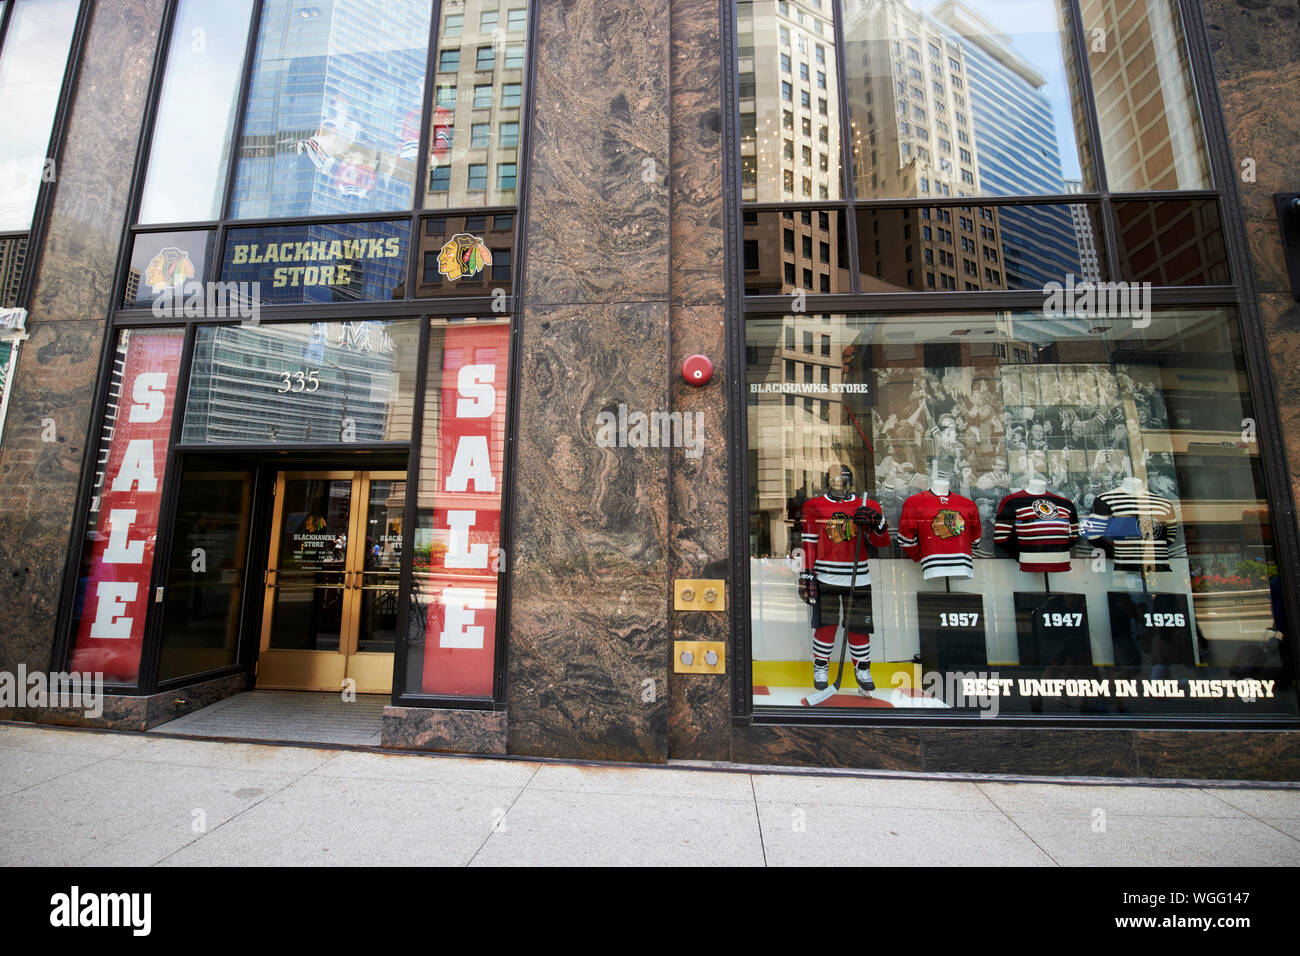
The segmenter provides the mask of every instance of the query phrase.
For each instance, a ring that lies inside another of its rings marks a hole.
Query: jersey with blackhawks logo
[[[1071,569],[1070,550],[1079,537],[1079,519],[1076,507],[1067,499],[1048,490],[1039,495],[1023,490],[1004,497],[998,508],[994,532],[995,544],[1018,560],[1021,570],[1032,573],[1067,572]]]
[[[904,504],[898,530],[898,541],[905,554],[922,565],[923,577],[927,579],[946,577],[974,577],[972,551],[979,541],[982,533],[978,508],[971,499],[955,494],[939,496],[927,489],[909,497]]]
[[[1103,493],[1094,500],[1091,513],[1084,521],[1083,534],[1091,541],[1099,544],[1113,557],[1115,570],[1129,572],[1157,571],[1168,573],[1170,549],[1176,535],[1177,518],[1172,501],[1164,497],[1146,492],[1128,492],[1120,488]]]
[[[813,571],[819,583],[836,586],[862,588],[871,584],[868,562],[868,543],[878,548],[888,547],[891,541],[888,525],[880,533],[868,531],[866,541],[858,547],[858,562],[854,571],[854,554],[859,530],[852,520],[857,509],[864,506],[882,513],[880,504],[855,494],[842,502],[823,495],[808,500],[802,508],[802,540],[804,555],[804,569]]]

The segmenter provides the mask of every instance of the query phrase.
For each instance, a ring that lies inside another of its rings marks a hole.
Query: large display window
[[[1271,441],[1274,411],[1256,406],[1254,315],[1234,283],[1243,279],[1242,238],[1234,261],[1229,200],[1204,121],[1207,87],[1178,2],[1157,0],[1124,7],[1088,0],[740,0],[735,4],[739,246],[733,251],[746,361],[746,457],[735,459],[746,480],[749,670],[740,681],[753,715],[831,712],[885,715],[1285,719],[1298,716],[1288,617],[1287,557],[1274,542],[1281,478]]]
[[[750,494],[748,503],[754,706],[1035,714],[1146,715],[1296,715],[1297,700],[1254,409],[1249,396],[1236,316],[1230,309],[1161,309],[1144,322],[1004,311],[898,315],[833,314],[751,317],[746,324]],[[846,635],[848,660],[840,687],[833,684]]]

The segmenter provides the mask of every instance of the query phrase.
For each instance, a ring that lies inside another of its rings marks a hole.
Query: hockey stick
[[[840,691],[848,642],[848,628],[852,619],[853,600],[856,582],[856,570],[860,553],[863,530],[855,525],[855,542],[853,566],[851,572],[851,580],[845,616],[838,669],[836,679],[832,685],[805,698],[800,702],[806,706],[815,706],[829,699]]]

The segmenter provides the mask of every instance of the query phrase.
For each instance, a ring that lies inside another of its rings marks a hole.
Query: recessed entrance
[[[303,471],[276,474],[271,540],[268,551],[256,686],[261,689],[339,691],[350,678],[357,693],[391,693],[397,631],[402,525],[407,493],[405,473],[377,471]]]

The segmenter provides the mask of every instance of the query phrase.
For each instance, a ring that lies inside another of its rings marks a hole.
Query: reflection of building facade
[[[17,304],[19,287],[21,283],[28,242],[27,238],[0,239],[0,307],[11,307]]]
[[[1101,281],[1102,276],[1097,247],[1095,226],[1087,205],[1075,204],[1069,207],[1075,245],[1078,251],[1078,275],[1082,281],[1093,282]],[[1076,179],[1066,179],[1064,183],[1064,193],[1081,193],[1083,189],[1083,181]]]
[[[1043,90],[1048,80],[1014,49],[998,28],[961,0],[944,0],[932,15],[949,29],[965,53],[966,77],[979,152],[977,160],[982,191],[990,195],[1058,194],[1064,191],[1058,144],[1050,104]],[[1081,275],[1080,254],[1071,216],[1087,215],[1087,208],[1069,211],[1058,206],[1042,206],[1029,210],[1010,208],[999,210],[1003,258],[1008,288],[1038,288],[1067,274]]]
[[[392,4],[376,0],[325,0],[308,7],[268,3],[257,42],[259,50],[243,131],[238,142],[240,159],[232,203],[234,218],[410,208],[426,63],[423,37],[428,36],[428,12],[410,4]]]
[[[260,327],[224,326],[206,329],[198,340],[185,414],[184,440],[212,444],[230,443],[339,441],[364,443],[407,440],[410,433],[416,333],[412,323],[352,322]]]

